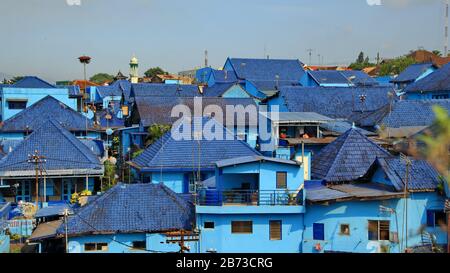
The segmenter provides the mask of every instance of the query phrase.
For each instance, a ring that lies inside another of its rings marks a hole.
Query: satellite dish
[[[79,242],[75,241],[70,241],[68,245],[68,252],[71,253],[81,253],[81,246]]]
[[[109,127],[106,131],[106,134],[109,136],[113,134],[113,130],[110,128]]]

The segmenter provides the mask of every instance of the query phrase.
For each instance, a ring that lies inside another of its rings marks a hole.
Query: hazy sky
[[[89,75],[99,72],[116,73],[119,69],[127,75],[129,58],[134,54],[139,58],[141,75],[147,67],[160,66],[174,73],[202,65],[204,50],[208,48],[210,65],[222,66],[227,56],[263,58],[265,52],[272,58],[298,58],[306,64],[309,60],[307,49],[313,48],[312,64],[318,62],[318,54],[322,55],[325,64],[347,64],[354,60],[360,50],[364,50],[373,60],[379,51],[383,58],[400,55],[419,47],[443,50],[443,33],[444,11],[443,0],[197,0],[0,0],[0,72],[15,75],[37,75],[50,80],[65,80],[82,77],[82,68],[76,58],[84,53],[94,58],[88,69]]]

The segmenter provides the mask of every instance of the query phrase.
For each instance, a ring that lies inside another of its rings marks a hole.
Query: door
[[[31,182],[29,181],[19,181],[18,184],[19,184],[17,189],[16,202],[20,201],[29,202],[31,201]]]
[[[62,200],[70,200],[73,193],[75,193],[75,185],[76,183],[70,179],[62,179],[62,197],[61,195]]]

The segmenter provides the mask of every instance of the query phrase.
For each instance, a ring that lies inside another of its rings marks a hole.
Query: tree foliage
[[[450,120],[449,113],[443,108],[438,106],[434,106],[433,109],[436,119],[433,125],[434,130],[433,134],[426,134],[418,138],[419,141],[423,141],[425,145],[425,154],[426,158],[447,181],[448,183],[450,180],[450,176],[449,172],[450,164],[449,156],[450,144]]]
[[[397,75],[399,74],[409,66],[417,62],[411,57],[406,56],[396,57],[395,59],[384,62],[380,67],[380,76]]]
[[[98,73],[96,74],[90,78],[90,81],[98,84],[102,84],[106,82],[110,82],[114,80],[114,76],[111,75],[106,73]]]
[[[171,125],[155,124],[148,128],[148,133],[149,133],[145,141],[145,146],[147,147],[152,144],[157,140],[160,138],[167,132],[171,129]]]
[[[102,191],[105,191],[112,187],[117,183],[116,178],[116,165],[112,163],[108,160],[107,159],[104,163],[104,173],[102,187]]]
[[[349,69],[350,68],[354,70],[361,70],[367,67],[370,67],[375,65],[376,64],[370,63],[369,57],[364,55],[364,52],[360,52],[355,62],[349,65]]]
[[[168,75],[169,73],[163,70],[162,68],[158,67],[154,67],[149,69],[144,73],[146,77],[151,78],[157,75],[164,74],[164,75]]]

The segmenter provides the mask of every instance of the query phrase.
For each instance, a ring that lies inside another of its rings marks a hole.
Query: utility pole
[[[312,53],[314,50],[310,48],[308,49],[307,50],[308,54],[309,52],[309,61],[308,65],[310,66],[312,61]]]
[[[34,154],[30,154],[29,153],[27,162],[35,165],[35,195],[36,209],[40,208],[39,207],[39,164],[44,163],[45,161],[43,156],[40,156],[37,150],[35,150]],[[45,188],[44,191],[46,190]]]
[[[401,158],[406,161],[405,162],[406,166],[405,173],[405,177],[404,196],[404,220],[405,228],[404,232],[405,236],[405,251],[407,250],[408,246],[408,191],[409,175],[410,167],[412,163],[410,159],[406,156],[402,154],[401,153]]]
[[[205,50],[204,55],[205,53],[205,61],[204,59],[205,63],[205,67],[208,67],[208,50]]]
[[[64,215],[65,231],[65,245],[66,253],[69,253],[68,242],[68,222],[67,224],[68,218],[68,210],[66,207],[64,210]]]

